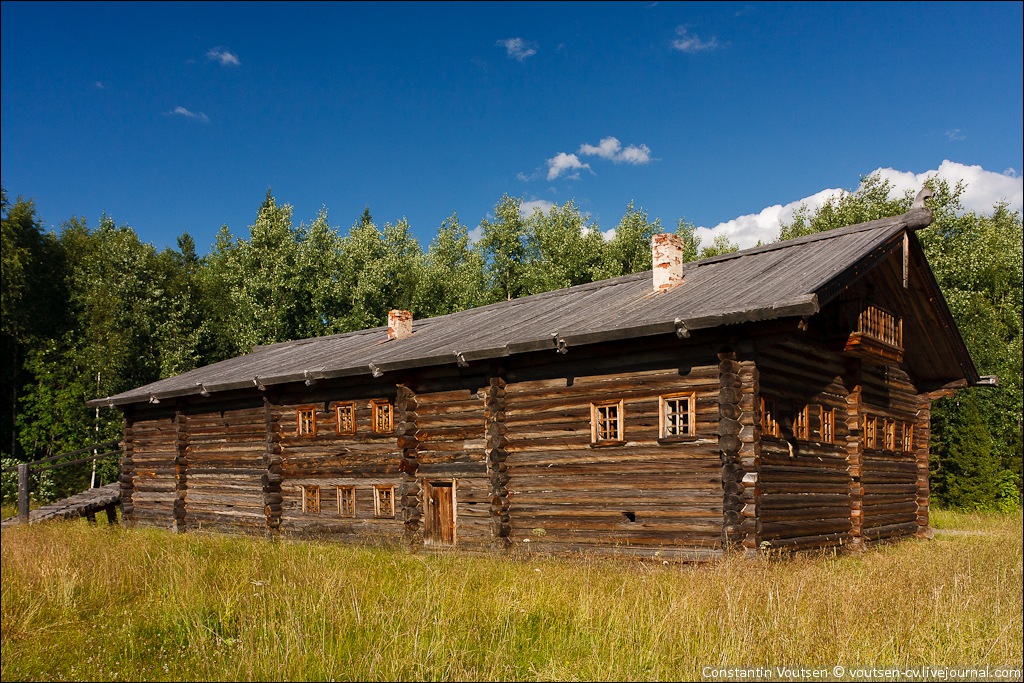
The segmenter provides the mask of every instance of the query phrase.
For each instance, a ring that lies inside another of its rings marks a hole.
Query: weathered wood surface
[[[849,434],[848,401],[849,389],[844,382],[845,364],[841,355],[809,340],[783,340],[775,344],[761,344],[757,358],[761,394],[777,399],[781,432],[780,439],[761,434],[758,486],[760,494],[758,502],[758,543],[773,548],[800,549],[849,543],[853,527],[851,487],[852,479],[847,442]],[[808,411],[808,438],[798,438],[794,430],[794,413],[806,405],[818,406],[835,411],[834,444],[823,441],[819,409]]]
[[[502,435],[507,442],[503,473],[507,478],[508,534],[512,543],[537,549],[570,551],[595,547],[704,548],[713,552],[721,548],[723,502],[719,448],[719,359],[710,355],[676,359],[676,367],[661,370],[621,371],[613,375],[578,376],[509,383],[505,388]],[[686,391],[696,393],[696,439],[688,442],[659,443],[659,395]],[[591,448],[590,402],[623,399],[625,445],[603,448]]]
[[[400,498],[404,479],[401,470],[402,453],[396,444],[405,416],[396,403],[396,386],[380,383],[376,388],[363,386],[351,393],[317,388],[302,396],[288,396],[279,403],[268,403],[269,416],[264,420],[271,425],[270,450],[279,457],[279,481],[276,498],[266,503],[277,518],[281,532],[304,535],[328,533],[397,539],[404,533]],[[373,400],[389,400],[393,410],[393,430],[382,433],[373,431]],[[375,515],[374,486],[394,486],[394,515],[381,517]],[[297,434],[297,408],[314,406],[316,425],[316,436]],[[340,404],[354,404],[355,434],[338,432],[336,406]],[[338,487],[355,487],[355,518],[343,517],[338,500]],[[319,487],[320,511],[302,511],[302,487]],[[276,463],[271,454],[269,461]]]
[[[77,517],[85,517],[91,521],[95,521],[96,514],[100,512],[106,512],[109,523],[116,523],[116,508],[119,504],[121,499],[121,484],[116,482],[99,487],[92,488],[62,500],[38,508],[30,511],[30,524],[57,519],[65,519]],[[2,525],[6,527],[19,523],[16,516],[3,520]]]

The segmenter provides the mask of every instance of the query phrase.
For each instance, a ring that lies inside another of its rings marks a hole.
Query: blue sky
[[[379,225],[406,217],[424,246],[452,212],[474,229],[506,192],[540,208],[573,200],[603,232],[615,227],[631,200],[672,230],[682,216],[702,227],[705,239],[722,232],[745,247],[772,234],[800,201],[817,202],[879,168],[899,187],[916,187],[931,173],[969,181],[968,208],[983,211],[1001,197],[1020,209],[1022,161],[1022,3],[392,3],[2,3],[2,182],[9,195],[34,199],[44,225],[56,227],[75,214],[95,226],[104,212],[162,249],[187,230],[206,254],[221,224],[244,237],[269,186],[279,203],[293,204],[296,222],[311,222],[325,205],[331,225],[345,232],[367,206]]]

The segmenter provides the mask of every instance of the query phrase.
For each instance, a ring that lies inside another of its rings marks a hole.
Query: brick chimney
[[[682,272],[684,243],[682,238],[678,235],[669,233],[663,233],[652,236],[653,289],[656,293],[669,290],[683,283],[683,276]]]
[[[403,310],[390,310],[388,316],[388,339],[403,339],[412,335],[413,314],[409,311]]]

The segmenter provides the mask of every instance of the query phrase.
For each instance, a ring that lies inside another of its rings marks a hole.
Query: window
[[[623,444],[623,400],[613,402],[591,403],[592,426],[592,444]]]
[[[302,512],[305,514],[313,514],[320,513],[320,490],[319,486],[301,486],[302,504]]]
[[[866,414],[863,419],[863,442],[864,448],[875,449],[878,447],[877,442],[877,436],[876,432],[877,418]]]
[[[778,420],[777,403],[776,399],[762,396],[760,400],[761,414],[761,428],[762,436],[774,437],[778,438],[780,435],[780,430]]]
[[[903,441],[902,448],[904,453],[910,453],[914,451],[914,424],[905,422],[903,424]]]
[[[393,407],[387,399],[371,400],[372,411],[373,429],[374,433],[390,433],[394,430],[393,423]]]
[[[896,434],[896,422],[889,419],[884,419],[884,449],[891,451],[895,450]]]
[[[356,491],[354,486],[339,486],[337,489],[338,512],[341,517],[352,518],[356,517]]]
[[[394,486],[374,486],[375,517],[388,517],[392,518],[395,516],[394,499]]]
[[[695,396],[692,392],[687,394],[673,394],[660,396],[660,438],[667,439],[691,436],[695,435],[694,411],[695,403]]]
[[[821,434],[822,442],[830,444],[835,443],[835,409],[821,406]]]
[[[336,428],[338,434],[353,435],[356,433],[355,403],[341,403],[336,405],[335,409],[336,413]]]
[[[297,435],[311,437],[316,435],[316,412],[315,407],[311,406],[297,408]]]
[[[794,413],[794,435],[796,439],[808,441],[810,437],[809,426],[809,407],[806,405]]]

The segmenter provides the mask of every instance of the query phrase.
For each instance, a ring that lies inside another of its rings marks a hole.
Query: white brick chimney
[[[669,233],[663,233],[652,236],[653,289],[656,293],[669,290],[683,283],[683,276],[682,272],[684,244],[682,237],[678,235]]]
[[[412,335],[413,314],[409,311],[403,310],[390,310],[388,316],[388,339],[403,339]]]

